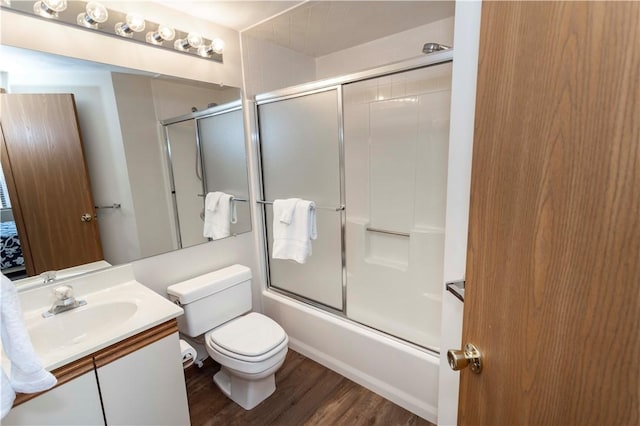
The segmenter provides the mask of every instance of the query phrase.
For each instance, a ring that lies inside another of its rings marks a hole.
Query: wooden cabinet
[[[190,425],[185,382],[182,367],[178,333],[176,320],[171,320],[144,332],[140,333],[88,356],[53,371],[58,379],[58,386],[41,394],[19,394],[12,410],[2,421],[3,425]]]

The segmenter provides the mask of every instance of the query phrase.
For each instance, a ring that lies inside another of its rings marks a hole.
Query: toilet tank
[[[181,305],[184,310],[184,315],[178,318],[178,327],[181,332],[191,337],[196,337],[230,320],[250,311],[252,306],[251,285],[251,271],[248,267],[237,264],[169,286],[167,290],[170,300]]]

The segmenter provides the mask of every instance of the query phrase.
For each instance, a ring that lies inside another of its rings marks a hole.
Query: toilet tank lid
[[[245,266],[236,264],[231,266],[195,277],[172,285],[167,288],[167,293],[175,299],[179,300],[180,304],[184,305],[216,293],[252,278],[251,270]]]

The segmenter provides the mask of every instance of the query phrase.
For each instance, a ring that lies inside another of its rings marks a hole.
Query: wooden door
[[[485,2],[483,6],[472,177],[466,295],[464,311],[463,343],[472,342],[484,353],[484,370],[479,376],[466,369],[461,372],[459,423],[473,425],[557,424],[640,425],[640,190],[640,2]]]
[[[13,202],[19,204],[20,218],[24,224],[18,226],[21,242],[28,245],[27,250],[33,263],[27,270],[35,274],[50,270],[56,270],[104,259],[96,220],[93,199],[77,119],[73,94],[1,94],[1,120],[7,156],[3,161],[3,168],[9,169],[16,193],[10,194]],[[90,217],[91,221],[81,221],[81,217],[86,214]]]

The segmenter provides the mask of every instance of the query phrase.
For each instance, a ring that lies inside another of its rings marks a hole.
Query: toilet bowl
[[[251,312],[251,270],[238,264],[170,286],[167,290],[170,299],[181,305],[186,313],[178,319],[178,326],[181,332],[192,337],[204,334],[205,347],[208,354],[221,365],[221,370],[214,375],[214,381],[224,394],[245,409],[250,410],[267,398],[275,391],[275,372],[283,365],[288,349],[288,336],[281,326],[271,319],[259,313]]]
[[[205,334],[206,349],[210,356],[221,365],[221,369],[214,377],[214,381],[225,394],[245,409],[250,410],[272,394],[275,390],[275,372],[282,366],[288,349],[288,337],[282,328],[271,319],[263,315],[253,312],[231,321]]]

